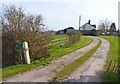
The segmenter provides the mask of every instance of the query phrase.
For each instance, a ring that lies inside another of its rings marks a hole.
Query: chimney
[[[88,24],[90,24],[90,20],[89,19]]]

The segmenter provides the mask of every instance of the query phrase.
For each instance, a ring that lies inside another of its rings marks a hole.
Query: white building
[[[91,30],[95,29],[96,31],[96,25],[92,25],[91,26],[90,21],[89,19],[88,23],[87,23],[80,27],[80,30]]]
[[[95,31],[96,29],[96,25],[91,25],[90,23],[90,19],[87,24],[86,22],[82,27],[81,25],[80,30],[83,35],[89,35],[90,31],[94,29]]]

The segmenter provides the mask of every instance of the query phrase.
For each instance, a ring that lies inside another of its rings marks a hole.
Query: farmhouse
[[[70,27],[66,28],[63,30],[65,34],[66,33],[75,32],[75,29],[73,27]]]
[[[90,19],[87,24],[86,22],[82,27],[81,25],[80,30],[83,35],[88,35],[91,30],[96,30],[96,25],[94,25],[90,24]]]

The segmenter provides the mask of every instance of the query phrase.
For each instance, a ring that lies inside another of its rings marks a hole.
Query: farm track
[[[90,56],[92,57],[84,63],[81,65],[83,66],[81,66],[72,73],[67,78],[62,81],[65,82],[101,82],[102,76],[103,67],[105,64],[107,56],[109,49],[109,42],[107,40],[100,38],[102,40],[102,44],[101,45],[98,49],[93,55],[94,56]]]
[[[93,38],[93,42],[90,44],[80,49],[68,54],[63,56],[64,57],[58,58],[59,59],[53,61],[48,65],[42,68],[40,67],[30,71],[28,71],[22,74],[18,74],[14,76],[3,80],[3,82],[47,82],[52,79],[53,76],[54,78],[55,71],[58,69],[62,68],[62,67],[67,65],[77,59],[82,56],[87,52],[97,45],[98,43],[98,38],[92,37],[90,38]]]

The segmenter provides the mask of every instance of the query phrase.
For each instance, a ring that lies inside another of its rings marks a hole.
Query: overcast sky
[[[53,0],[25,0],[27,1],[21,0],[11,0],[5,1],[1,0],[0,2],[1,7],[2,6],[2,4],[8,5],[12,4],[13,5],[19,6],[18,7],[22,5],[26,12],[29,12],[31,14],[36,14],[34,15],[40,14],[42,15],[44,19],[44,23],[47,25],[48,29],[54,30],[58,30],[63,29],[69,27],[75,27],[73,28],[78,29],[79,19],[79,15],[81,15],[81,26],[87,22],[88,22],[89,18],[91,20],[91,24],[96,24],[98,26],[100,20],[107,18],[113,22],[117,23],[116,24],[116,27],[118,27],[118,1],[120,0],[57,0],[59,1]],[[0,6],[0,10],[1,8]]]

